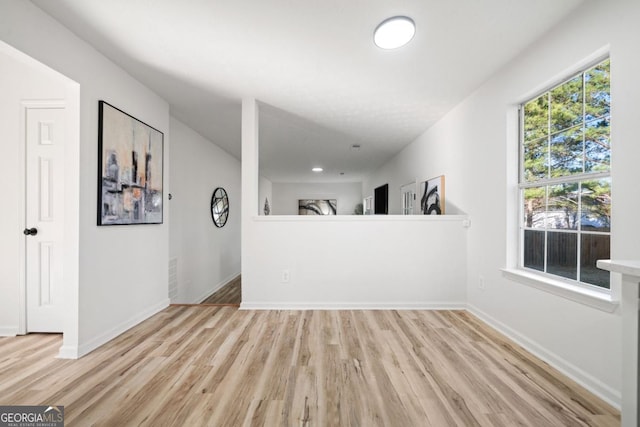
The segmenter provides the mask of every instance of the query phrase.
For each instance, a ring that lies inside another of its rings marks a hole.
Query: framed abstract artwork
[[[445,178],[443,174],[442,176],[435,177],[421,183],[421,189],[420,210],[423,215],[438,215],[445,214]]]
[[[163,220],[163,133],[104,101],[99,101],[98,166],[98,198],[97,225],[161,224]]]
[[[337,199],[300,199],[298,204],[299,208],[298,213],[300,215],[337,215]]]

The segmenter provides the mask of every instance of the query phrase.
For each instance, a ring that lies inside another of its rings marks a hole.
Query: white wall
[[[465,155],[456,148],[444,143],[425,144],[419,142],[428,136],[433,141],[445,141],[458,131],[454,127],[434,126],[427,134],[423,135],[365,179],[363,183],[363,197],[373,196],[375,188],[388,183],[389,187],[388,204],[390,214],[402,214],[401,186],[416,182],[417,202],[419,206],[420,191],[422,182],[441,175],[445,175],[445,214],[462,215],[467,214],[460,207],[463,187],[466,183],[460,180],[462,164],[458,156]],[[478,179],[473,184],[477,185]]]
[[[317,216],[258,216],[257,210],[259,186],[258,171],[258,108],[254,99],[244,99],[242,106],[242,191],[243,195],[242,236],[243,308],[427,308],[463,307],[466,299],[466,230],[463,216]],[[288,282],[283,284],[283,276],[288,276]]]
[[[170,233],[170,258],[178,260],[178,295],[174,303],[198,303],[235,277],[240,273],[240,162],[235,158],[176,119],[172,117],[170,123],[172,146],[170,158],[171,191],[172,199],[169,203],[171,216]],[[212,193],[218,187],[223,187],[227,192],[230,204],[230,212],[226,225],[220,229],[212,223],[210,207]]]
[[[140,321],[168,305],[168,235],[169,211],[166,207],[168,191],[164,192],[164,225],[96,227],[97,138],[98,126],[98,100],[103,99],[152,126],[164,132],[164,188],[168,190],[169,128],[169,108],[167,103],[109,60],[31,3],[18,0],[2,0],[0,18],[0,39],[80,84],[80,184],[79,215],[80,220],[79,241],[79,278],[77,323],[79,328],[78,342],[68,343],[65,338],[63,353],[69,357],[85,354]]]
[[[243,259],[243,308],[464,308],[466,299],[466,248],[467,230],[463,224],[464,216],[344,216],[254,217],[244,225],[251,243],[242,249],[247,253]],[[289,274],[289,283],[283,283],[283,273],[285,269]]]
[[[273,193],[272,214],[277,215],[298,215],[298,200],[303,199],[337,199],[337,215],[353,215],[357,204],[362,202],[362,183],[273,183]]]
[[[515,266],[515,234],[511,232],[517,221],[517,177],[518,151],[516,105],[562,79],[597,52],[610,46],[612,84],[612,164],[613,198],[612,258],[621,259],[640,259],[640,228],[637,223],[640,201],[638,194],[640,146],[637,142],[637,101],[640,97],[640,88],[637,84],[640,66],[636,43],[640,38],[640,3],[631,1],[609,2],[586,1],[582,10],[576,12],[524,52],[380,170],[369,182],[369,188],[387,179],[397,187],[425,171],[430,175],[446,174],[447,197],[459,211],[468,213],[471,219],[468,244],[468,300],[471,310],[508,334],[612,403],[620,404],[621,362],[620,316],[618,312],[610,313],[510,280],[501,273],[502,268]],[[481,276],[486,289],[478,289]]]

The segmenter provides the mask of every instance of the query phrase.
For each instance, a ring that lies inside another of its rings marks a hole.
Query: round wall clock
[[[213,193],[211,200],[211,214],[213,222],[219,228],[223,227],[226,223],[228,218],[229,210],[229,202],[227,193],[224,188],[218,187]]]

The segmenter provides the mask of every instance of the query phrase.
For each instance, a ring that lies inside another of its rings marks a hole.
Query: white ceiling
[[[238,158],[240,154],[240,99],[253,96],[263,104],[261,118],[261,173],[277,182],[321,180],[309,171],[312,165],[324,166],[323,181],[357,180],[406,146],[501,67],[578,5],[583,0],[298,0],[32,0],[40,7],[170,102],[172,114]],[[409,15],[416,23],[416,35],[409,44],[393,52],[380,49],[373,44],[373,30],[383,19],[396,15]],[[354,143],[362,144],[359,153],[348,149]]]

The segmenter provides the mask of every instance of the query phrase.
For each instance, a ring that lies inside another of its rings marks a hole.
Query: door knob
[[[38,231],[35,227],[31,228],[25,228],[23,232],[25,236],[26,235],[30,235],[34,236],[37,235]]]

